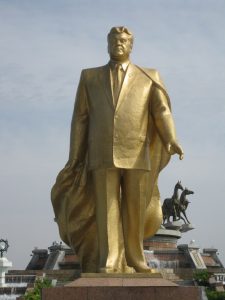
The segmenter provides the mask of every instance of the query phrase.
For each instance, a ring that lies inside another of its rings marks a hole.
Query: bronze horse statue
[[[177,212],[179,205],[179,190],[184,190],[183,185],[182,187],[181,181],[178,181],[175,186],[174,188],[174,192],[171,198],[166,198],[163,203],[162,207],[163,219],[163,224],[165,224],[165,221],[170,222],[170,216],[174,217],[173,218],[173,221],[176,221],[178,216],[178,212]]]
[[[186,225],[187,223],[191,224],[190,223],[186,215],[186,212],[185,212],[190,202],[190,201],[187,200],[186,195],[194,194],[194,192],[185,188],[181,194],[179,202],[179,205],[177,210],[178,216],[178,220],[182,219]],[[182,212],[183,218],[181,215]]]

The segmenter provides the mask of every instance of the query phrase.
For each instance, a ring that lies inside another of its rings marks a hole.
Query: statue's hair
[[[109,42],[109,40],[110,36],[114,34],[122,33],[126,33],[129,37],[129,38],[133,44],[133,35],[131,31],[127,28],[123,26],[119,26],[117,27],[112,27],[109,33],[108,34],[107,38]]]

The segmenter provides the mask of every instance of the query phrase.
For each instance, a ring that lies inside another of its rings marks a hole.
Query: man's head
[[[124,61],[128,59],[132,49],[133,43],[133,36],[131,32],[125,27],[113,27],[110,31],[107,38],[108,40],[108,52],[110,56],[110,58],[116,61]]]

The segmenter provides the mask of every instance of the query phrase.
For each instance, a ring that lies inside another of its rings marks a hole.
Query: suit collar
[[[115,68],[115,65],[121,65],[124,72],[126,72],[127,68],[130,63],[130,61],[128,60],[122,63],[121,63],[117,61],[110,60],[109,62],[109,66],[111,69]]]

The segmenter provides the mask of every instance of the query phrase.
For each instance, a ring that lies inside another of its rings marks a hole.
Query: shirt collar
[[[113,69],[116,64],[120,64],[121,65],[124,72],[126,72],[127,68],[130,63],[130,61],[128,60],[122,63],[121,63],[117,61],[110,60],[109,62],[109,66]]]

